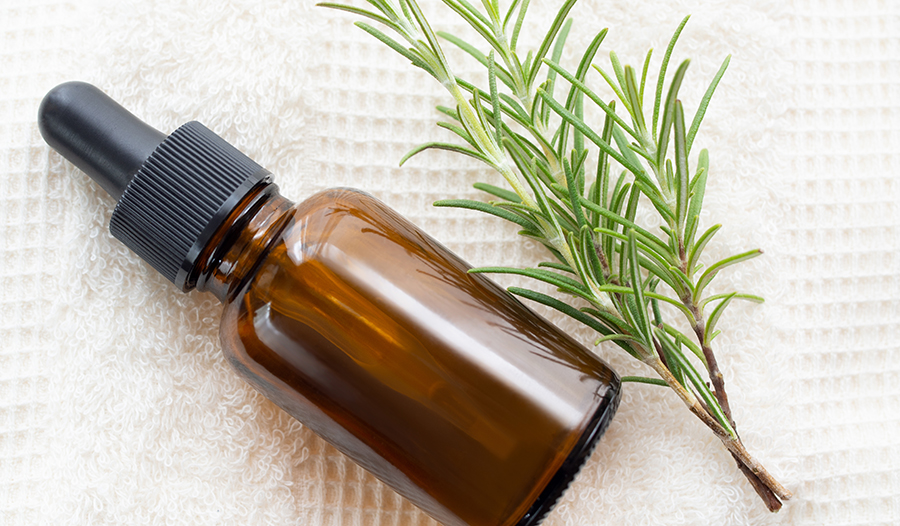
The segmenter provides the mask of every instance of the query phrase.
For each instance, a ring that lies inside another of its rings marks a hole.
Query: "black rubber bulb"
[[[73,81],[64,83],[52,89],[44,98],[40,106],[38,118],[40,132],[47,143],[80,169],[92,177],[101,187],[118,200],[131,180],[144,162],[167,136],[146,124],[93,85],[82,82]]]

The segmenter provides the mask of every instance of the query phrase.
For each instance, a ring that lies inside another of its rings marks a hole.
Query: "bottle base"
[[[592,454],[599,440],[607,429],[618,406],[620,399],[620,385],[607,391],[604,400],[589,422],[587,429],[557,472],[543,490],[538,498],[529,510],[515,526],[536,526],[542,522],[580,471],[586,461]]]

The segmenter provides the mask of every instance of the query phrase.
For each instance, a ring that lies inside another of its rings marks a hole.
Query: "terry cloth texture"
[[[484,198],[470,186],[474,181],[502,182],[476,162],[446,153],[426,153],[398,169],[397,160],[418,142],[447,139],[433,106],[450,103],[438,84],[352,25],[353,17],[315,7],[310,0],[177,0],[71,3],[52,0],[4,0],[0,5],[0,525],[220,525],[401,526],[435,524],[243,383],[224,361],[216,341],[220,308],[209,294],[183,295],[107,234],[112,200],[42,142],[34,120],[40,99],[49,88],[68,79],[90,80],[158,129],[168,132],[187,120],[198,119],[275,173],[284,195],[297,200],[325,187],[354,186],[375,194],[475,265],[530,266],[542,257],[541,248],[516,237],[516,228],[476,213],[430,206],[434,200],[453,197]],[[735,414],[745,444],[797,495],[778,516],[767,513],[717,441],[665,389],[627,384],[620,412],[584,470],[546,522],[548,526],[621,525],[900,525],[900,138],[900,4],[889,0],[722,1],[582,0],[574,9],[575,23],[563,63],[572,67],[594,31],[611,28],[596,62],[606,66],[609,49],[634,65],[652,45],[658,60],[681,17],[693,13],[673,59],[693,58],[681,97],[690,113],[726,54],[734,55],[695,144],[711,151],[711,170],[702,224],[723,223],[710,259],[761,246],[767,254],[718,278],[717,287],[763,294],[768,303],[733,305],[716,341]],[[523,45],[536,46],[558,2],[535,2],[523,30]],[[437,28],[469,34],[437,1],[422,4]],[[623,374],[649,374],[608,345],[597,350]],[[595,335],[554,313],[537,309],[589,344]],[[478,74],[480,68],[457,51],[447,50],[460,75]],[[602,80],[594,73],[588,81],[600,91]]]

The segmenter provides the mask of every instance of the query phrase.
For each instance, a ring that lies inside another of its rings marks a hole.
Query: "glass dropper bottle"
[[[619,378],[589,351],[484,276],[467,272],[470,266],[396,212],[363,191],[343,188],[326,190],[296,204],[281,196],[271,174],[198,122],[188,122],[167,136],[136,118],[93,85],[71,81],[49,91],[39,109],[39,128],[48,144],[89,175],[117,201],[110,223],[111,233],[183,291],[209,291],[223,303],[220,337],[223,351],[239,375],[269,399],[445,526],[534,526],[541,521],[577,473],[610,422],[619,401]]]

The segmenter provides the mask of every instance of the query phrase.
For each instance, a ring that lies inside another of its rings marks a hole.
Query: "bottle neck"
[[[270,182],[266,182],[251,190],[217,230],[201,253],[194,274],[196,278],[196,288],[201,291],[209,291],[224,303],[230,299],[255,270],[259,261],[283,226],[294,203],[278,194],[278,186]]]

